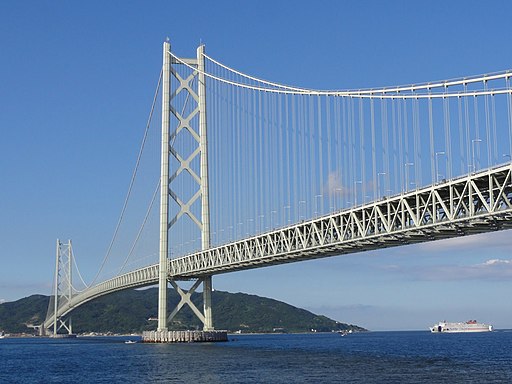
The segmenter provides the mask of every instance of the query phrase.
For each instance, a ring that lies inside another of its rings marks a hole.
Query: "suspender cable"
[[[142,233],[143,229],[144,229],[152,209],[155,200],[158,194],[160,187],[160,180],[159,180],[155,189],[151,200],[148,208],[145,215],[142,223],[129,251],[121,267],[118,272],[118,274],[121,274],[127,264],[133,253]]]
[[[351,123],[349,99],[345,97],[344,100],[346,127],[347,147],[348,167],[349,167],[347,172],[348,180],[347,184],[352,192],[351,206],[355,206],[355,199],[356,195],[354,189],[355,185],[354,184],[355,179],[354,175],[355,167],[353,157],[352,129]]]
[[[279,199],[285,203],[287,199],[284,196],[290,196],[288,188],[288,174],[286,171],[288,164],[286,161],[288,154],[288,148],[286,140],[285,142],[286,134],[286,119],[287,113],[286,108],[283,112],[283,98],[285,99],[285,109],[286,107],[286,103],[287,95],[278,95],[277,112],[277,123],[276,127],[277,135],[278,147],[274,150],[276,154],[280,153],[284,156],[284,160],[278,156],[275,157],[279,164],[278,171],[277,180],[279,184],[278,193]],[[280,148],[283,152],[278,152]],[[295,201],[298,201],[295,196]]]
[[[472,164],[473,171],[474,173],[478,169],[477,165],[481,161],[479,160],[480,156],[480,145],[474,145],[481,142],[480,135],[479,119],[478,106],[478,100],[476,96],[473,97],[474,105],[474,116],[475,122],[474,120],[475,130],[475,139],[471,142],[473,154],[473,158],[474,164]]]
[[[420,187],[419,182],[421,175],[421,157],[420,134],[420,112],[419,103],[418,99],[413,99],[413,129],[414,167],[414,187],[416,188]]]
[[[490,119],[489,96],[485,94],[484,98],[485,114],[486,141],[487,155],[487,165],[488,167],[492,165],[492,163],[491,159],[494,157],[492,153],[492,143],[491,134]],[[487,81],[484,81],[484,90],[487,91],[488,89],[488,85]]]
[[[358,109],[359,113],[358,116],[359,130],[360,152],[361,173],[362,187],[362,200],[364,204],[366,197],[366,171],[365,166],[366,168],[365,155],[365,140],[364,119],[362,105],[362,101],[360,98],[358,104]]]
[[[317,154],[318,162],[318,167],[319,171],[318,176],[318,188],[317,193],[320,195],[319,200],[319,213],[321,216],[324,212],[324,205],[323,203],[324,199],[324,195],[323,180],[324,180],[323,165],[324,161],[322,153],[323,141],[323,137],[322,132],[323,128],[322,123],[322,115],[321,96],[317,96],[317,106],[318,126],[316,130],[318,133],[317,137],[318,143],[318,150]]]
[[[291,185],[291,180],[292,170],[290,169],[292,165],[290,161],[290,152],[296,153],[293,147],[295,142],[295,139],[291,133],[290,122],[289,100],[289,96],[285,94],[285,111],[284,109],[285,119],[283,133],[284,140],[282,145],[285,149],[285,163],[284,163],[286,175],[285,196],[283,201],[289,203],[290,196],[292,196]],[[300,201],[300,199],[296,194],[292,194],[294,195],[297,201]],[[267,213],[268,214],[272,215],[272,211]]]
[[[445,157],[446,161],[446,178],[451,180],[451,171],[452,157],[451,152],[452,154],[451,145],[452,141],[451,138],[450,115],[449,98],[445,98],[443,101],[444,123],[445,135],[445,145],[446,153]]]
[[[494,156],[493,161],[493,165],[495,165],[499,163],[498,156],[497,133],[496,114],[495,95],[491,95],[491,125],[493,141],[493,154]]]
[[[371,134],[372,156],[372,165],[373,185],[376,186],[378,185],[378,178],[379,170],[377,169],[376,158],[376,145],[375,124],[374,101],[374,99],[370,99],[370,112]],[[374,195],[375,201],[380,195],[380,191],[376,191]]]
[[[344,205],[343,200],[346,191],[346,187],[343,183],[344,172],[343,161],[343,154],[342,137],[343,137],[341,121],[342,117],[340,109],[341,108],[340,103],[342,101],[340,97],[335,97],[335,116],[336,138],[336,142],[337,146],[335,150],[336,156],[337,157],[336,164],[336,169],[338,170],[338,174],[337,183],[339,187],[339,202],[338,209],[342,209]]]
[[[397,113],[396,109],[397,101],[396,99],[391,99],[392,123],[392,149],[391,147],[392,153],[392,162],[391,166],[392,170],[389,179],[391,180],[392,175],[394,180],[392,188],[395,193],[399,189],[398,172],[396,171],[398,168],[398,160],[397,155],[398,157],[397,151],[398,153],[397,147],[398,143],[397,120]]]
[[[471,154],[470,150],[471,136],[470,128],[469,115],[470,117],[469,110],[469,102],[468,97],[464,97],[464,114],[465,118],[466,138],[466,160],[467,172],[470,173],[471,171],[472,163],[470,167],[470,164]],[[467,89],[467,84],[464,84],[464,93],[466,93]]]
[[[458,113],[458,122],[459,144],[459,169],[458,174],[462,175],[467,171],[464,168],[464,132],[463,113],[462,108],[463,110],[462,103],[462,97],[457,97]]]
[[[507,93],[507,100],[508,119],[509,147],[508,149],[509,151],[508,155],[511,156],[510,160],[512,161],[512,97],[510,93]],[[506,76],[506,88],[510,90],[510,77]]]
[[[329,197],[329,212],[335,211],[335,188],[336,188],[333,184],[332,175],[333,177],[333,167],[331,155],[332,148],[333,146],[331,118],[331,97],[326,97],[325,100],[326,115],[327,155],[327,163],[328,165],[326,181],[327,185],[326,192]],[[300,203],[299,208],[300,210]]]
[[[383,99],[381,102],[381,117],[382,139],[381,143],[382,147],[382,152],[384,168],[384,172],[386,176],[384,184],[384,193],[386,194],[390,187],[389,184],[390,167],[389,166],[389,137],[388,128],[387,99]]]
[[[98,271],[90,284],[93,285],[96,281],[103,269],[107,260],[109,257],[120,227],[123,220],[135,181],[147,138],[154,111],[162,80],[163,69],[161,69],[158,80],[149,114],[140,148],[136,162],[129,185],[127,194],[124,201],[120,216],[116,225],[113,236],[110,242],[109,246]]]
[[[437,156],[435,150],[434,136],[433,119],[433,111],[432,100],[430,97],[428,100],[429,126],[430,142],[430,153],[431,167],[432,183],[435,183],[437,181],[437,177],[436,172],[440,171],[436,169],[435,162],[437,159],[434,158]]]
[[[307,174],[309,175],[310,196],[310,200],[315,206],[315,211],[318,216],[318,210],[315,199],[317,189],[316,178],[316,170],[318,169],[315,160],[315,140],[314,136],[315,132],[314,107],[314,101],[312,97],[307,97],[307,101],[308,101],[306,110],[307,112],[307,122],[309,137],[309,156],[310,160]]]
[[[401,168],[403,167],[404,171],[403,191],[406,192],[408,191],[408,186],[407,184],[409,179],[408,178],[409,171],[407,167],[409,166],[411,160],[410,158],[409,149],[411,146],[409,140],[409,116],[407,112],[407,100],[404,100],[404,133],[405,155],[403,165],[401,163]],[[411,110],[413,107],[413,100],[411,100]],[[411,117],[413,114],[411,111]]]
[[[405,108],[405,100],[401,99],[397,99],[398,111],[398,148],[399,152],[398,167],[395,171],[399,177],[399,184],[395,192],[398,192],[402,190],[403,183],[404,177],[403,176],[404,169],[403,164],[405,163],[404,159],[404,155],[403,132],[402,134],[403,128],[403,122],[402,109],[406,109]],[[403,104],[403,108],[402,107]]]

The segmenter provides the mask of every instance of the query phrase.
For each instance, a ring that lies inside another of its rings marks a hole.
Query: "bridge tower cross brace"
[[[183,291],[174,279],[170,278],[169,263],[169,230],[176,223],[178,219],[186,215],[195,223],[201,232],[201,245],[203,250],[210,248],[210,231],[208,177],[207,130],[206,115],[206,88],[204,72],[204,45],[198,46],[196,59],[177,59],[171,56],[170,44],[167,40],[163,45],[162,96],[162,126],[160,233],[158,331],[166,331],[168,322],[172,319],[186,303],[202,322],[204,331],[214,330],[211,305],[212,283],[212,276],[201,276],[188,291]],[[187,171],[198,184],[198,192],[185,202],[180,199],[177,191],[172,190],[172,181],[178,177],[180,173]],[[176,137],[182,129],[188,131],[197,143],[198,148],[187,158],[183,158],[173,146]],[[173,107],[172,100],[181,90],[186,90],[197,105],[188,116],[184,116],[180,111]],[[179,304],[168,317],[167,312],[167,295],[169,281],[181,297]],[[191,296],[201,283],[203,284],[203,313],[192,303]],[[196,68],[189,77],[182,77],[173,65],[183,65],[183,63]],[[170,197],[179,205],[179,212],[171,220],[169,212],[169,201]],[[201,198],[201,215],[200,219],[193,214],[190,208],[199,197]],[[170,176],[169,156],[174,157],[179,164],[178,170]],[[200,156],[200,169],[199,176],[190,165],[196,156]],[[178,122],[175,132],[170,133],[170,116],[171,112]],[[191,126],[191,121],[198,114],[199,128],[197,134]],[[171,75],[179,82],[178,86],[174,93],[171,88]],[[197,77],[197,92],[193,87],[192,82]]]

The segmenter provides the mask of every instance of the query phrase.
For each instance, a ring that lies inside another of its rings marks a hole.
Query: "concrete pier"
[[[78,336],[75,334],[51,334],[47,336],[51,338],[59,338],[57,339],[64,338],[75,338]]]
[[[228,341],[227,335],[227,331],[217,330],[210,331],[188,330],[186,331],[145,331],[142,335],[142,342],[147,343],[162,343],[207,342],[224,342]]]

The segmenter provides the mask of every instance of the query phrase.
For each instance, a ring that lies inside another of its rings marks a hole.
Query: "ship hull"
[[[491,332],[493,329],[492,325],[483,324],[472,321],[464,323],[457,323],[441,322],[431,327],[430,330],[433,333],[470,333],[487,332]]]

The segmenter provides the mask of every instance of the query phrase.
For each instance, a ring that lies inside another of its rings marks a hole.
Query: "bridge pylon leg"
[[[203,278],[203,308],[205,321],[203,323],[204,327],[203,328],[204,331],[210,331],[214,329],[213,325],[212,312],[211,296],[212,296],[212,276],[208,276]]]
[[[164,42],[163,47],[162,87],[162,118],[161,179],[160,225],[159,266],[159,288],[158,321],[158,330],[163,331],[167,330],[167,283],[168,273],[167,268],[168,252],[169,208],[169,140],[170,84],[170,76],[171,64],[169,52],[170,46],[169,42]]]

